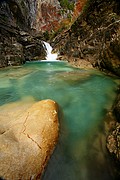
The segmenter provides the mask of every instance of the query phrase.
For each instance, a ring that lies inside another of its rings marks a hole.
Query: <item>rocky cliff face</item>
[[[80,60],[82,61],[86,60],[91,63],[93,67],[97,67],[102,70],[106,69],[118,75],[120,75],[120,10],[119,12],[120,6],[120,2],[116,0],[88,0],[85,6],[83,11],[76,21],[73,24],[70,29],[57,37],[54,41],[54,45],[55,49],[59,49],[60,55],[65,55],[67,59],[71,59],[76,64],[78,64]]]
[[[93,67],[110,72],[120,77],[120,0],[88,0],[86,3],[82,12],[77,19],[73,24],[68,30],[63,32],[56,37],[53,41],[54,51],[58,51],[62,59],[66,59],[73,64],[80,67],[86,62],[92,64]],[[120,133],[119,123],[118,123],[107,139],[107,147],[110,154],[113,159],[117,162],[115,165],[117,169],[118,177],[120,177],[119,169],[120,159],[120,147],[119,143]],[[118,95],[111,111],[115,116],[114,118],[119,122],[120,112],[120,86],[118,89]]]
[[[4,25],[9,24],[9,26],[11,26],[23,29],[24,30],[29,30],[27,29],[31,26],[33,17],[34,17],[33,11],[33,9],[31,13],[30,5],[32,2],[31,0],[27,1],[29,0],[22,1],[24,0],[4,0],[0,1],[0,18],[2,23],[7,23]]]
[[[70,26],[73,21],[77,18],[80,13],[83,6],[86,1],[87,0],[42,0],[37,0],[36,10],[37,10],[36,16],[33,27],[34,28],[39,31],[56,31],[61,29],[65,29],[69,26]]]
[[[46,54],[41,41],[39,40],[43,39],[43,35],[41,32],[55,31],[63,27],[67,28],[65,27],[70,23],[72,15],[75,14],[76,18],[76,14],[74,13],[74,3],[78,2],[76,1],[66,0],[57,1],[59,0],[1,0],[0,3],[0,42],[1,40],[0,47],[0,67],[2,67],[10,65],[18,65],[24,63],[24,61],[28,60],[41,59],[45,59]],[[75,7],[75,13],[76,11],[76,7],[78,7],[78,3]]]
[[[120,76],[120,0],[1,0],[0,3],[0,67],[3,67],[11,65],[19,65],[23,63],[27,60],[31,60],[44,59],[46,54],[41,39],[43,39],[43,34],[40,32],[51,31],[56,31],[62,29],[62,33],[57,36],[52,40],[52,44],[54,47],[54,51],[59,51],[60,56],[64,59],[66,59],[71,62],[77,66],[78,64],[81,68],[81,63],[88,62],[94,67],[102,70],[106,70]],[[119,94],[114,105],[113,111],[119,121],[120,113],[120,88],[119,90]],[[109,145],[108,149],[111,153],[111,148],[113,141],[110,135]],[[119,133],[118,131],[115,132]]]
[[[59,24],[62,17],[60,13],[60,7],[61,9],[60,4],[58,0],[37,0],[36,7],[36,17],[35,19],[33,28],[34,28],[40,31],[40,30],[44,31],[48,30],[49,31],[55,29],[58,24]]]
[[[43,47],[42,43],[38,37],[37,39],[34,32],[34,36],[30,33],[32,33],[32,27],[34,23],[36,15],[36,1],[30,0],[24,0],[26,1],[20,0],[4,0],[0,1],[0,67],[2,67],[10,65],[18,65],[24,63],[25,60],[44,59],[46,54],[46,53]]]

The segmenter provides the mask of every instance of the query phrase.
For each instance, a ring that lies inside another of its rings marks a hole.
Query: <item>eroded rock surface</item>
[[[62,56],[64,55],[68,61],[73,61],[77,65],[81,61],[87,61],[91,63],[93,67],[97,67],[101,70],[106,69],[119,76],[120,76],[120,10],[119,12],[120,6],[120,2],[117,0],[87,0],[82,12],[79,16],[77,20],[76,20],[68,31],[63,32],[56,37],[53,42],[54,50],[55,51],[59,50],[60,55]]]
[[[18,65],[22,64],[27,60],[45,59],[46,53],[41,41],[41,37],[40,35],[39,39],[35,37],[36,33],[31,29],[34,27],[34,23],[36,16],[37,11],[36,6],[36,2],[33,0],[24,0],[26,1],[20,0],[2,0],[4,1],[0,1],[0,67],[4,67],[12,65]],[[41,34],[41,33],[42,32],[38,33]]]
[[[115,129],[111,132],[107,138],[107,147],[110,153],[114,156],[116,156],[114,157],[120,161],[120,123],[117,123]]]
[[[53,150],[58,138],[58,106],[54,101],[50,100],[45,100],[35,103],[29,103],[28,106],[20,103],[13,103],[9,105],[1,107],[0,112],[0,160],[1,158],[0,165],[0,176],[4,179],[9,180],[18,179],[22,179],[26,180],[31,179],[35,179],[33,180],[39,179]]]
[[[120,123],[116,123],[116,125],[113,130],[112,133],[111,131],[107,137],[107,149],[109,153],[110,158],[111,156],[111,161],[110,163],[112,164],[114,172],[116,173],[116,179],[119,179],[120,177],[120,170],[119,172],[120,164]]]

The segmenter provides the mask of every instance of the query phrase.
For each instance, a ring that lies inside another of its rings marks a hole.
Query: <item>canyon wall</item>
[[[106,69],[111,72],[115,74],[120,76],[120,10],[120,2],[117,0],[88,0],[82,12],[77,19],[68,30],[61,34],[60,34],[56,37],[55,38],[53,43],[54,47],[54,51],[59,50],[60,55],[64,56],[68,61],[72,61],[75,65],[79,64],[80,61],[87,61],[91,63],[93,67],[94,67],[98,68],[102,70]]]
[[[41,59],[45,58],[46,53],[40,40],[31,34],[32,32],[32,27],[34,23],[36,16],[36,1],[30,0],[3,0],[1,1],[0,2],[0,67],[5,67],[11,65],[19,65],[23,63],[27,60]]]
[[[0,3],[0,42],[1,40],[0,47],[0,67],[4,67],[10,65],[18,65],[23,63],[27,60],[32,60],[45,59],[46,52],[45,51],[41,40],[44,40],[50,37],[45,37],[43,33],[50,32],[54,33],[60,29],[65,28],[72,22],[72,16],[75,19],[78,14],[74,13],[78,12],[78,4],[79,4],[77,0],[40,0],[1,0]]]
[[[31,61],[32,60],[45,59],[46,54],[45,50],[43,46],[42,40],[45,40],[44,33],[49,32],[53,33],[58,32],[52,36],[56,38],[52,39],[51,37],[51,42],[54,47],[54,51],[58,51],[62,59],[67,60],[76,66],[82,67],[81,66],[82,63],[86,62],[90,63],[93,67],[100,69],[100,70],[110,72],[120,77],[120,0],[1,0],[0,3],[0,67],[4,67],[14,65],[18,65],[22,64],[27,60]],[[120,87],[119,89],[119,94],[114,105],[114,113],[119,121],[120,113]]]
[[[85,5],[82,11],[78,17],[69,29],[63,32],[57,36],[52,40],[52,44],[54,47],[53,52],[59,51],[59,58],[66,60],[76,66],[83,67],[88,67],[91,65],[96,68],[109,74],[113,74],[120,77],[120,0],[88,0]],[[116,126],[107,139],[107,148],[111,158],[111,163],[114,163],[116,173],[117,172],[119,178],[120,176],[119,169],[120,163],[120,145],[119,141],[120,137],[120,108],[120,84],[119,84],[117,93],[118,93],[117,97],[115,101],[111,110],[111,116],[108,118],[111,119],[112,115],[117,122]]]

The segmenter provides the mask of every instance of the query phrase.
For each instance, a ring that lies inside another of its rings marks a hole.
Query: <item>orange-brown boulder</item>
[[[57,103],[51,100],[44,100],[37,102],[32,105],[20,114],[20,112],[18,109],[18,117],[17,114],[17,110],[12,113],[11,109],[8,118],[7,115],[0,114],[0,177],[7,180],[18,180],[22,179],[27,180],[29,179],[34,180],[40,179],[42,173],[53,151],[58,138],[59,123],[58,122],[58,107]],[[2,111],[1,112],[3,113],[3,109]],[[15,110],[15,105],[14,108]]]

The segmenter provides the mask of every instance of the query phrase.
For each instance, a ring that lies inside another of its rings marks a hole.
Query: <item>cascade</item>
[[[43,41],[44,44],[46,49],[47,54],[46,59],[48,61],[57,61],[57,53],[52,53],[52,48],[49,43]]]

